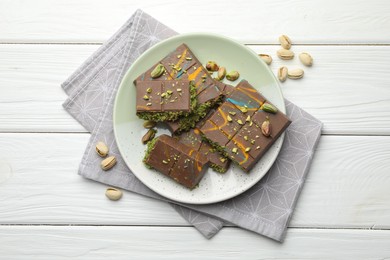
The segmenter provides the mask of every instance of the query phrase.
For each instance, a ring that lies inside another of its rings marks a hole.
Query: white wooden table
[[[0,259],[59,259],[63,258],[108,259],[155,259],[159,257],[169,259],[213,258],[224,259],[295,259],[318,258],[384,259],[390,256],[390,1],[373,0],[283,1],[279,0],[247,1],[200,0],[196,1],[150,0],[137,1],[121,0],[64,0],[60,1],[36,0],[0,0]],[[277,39],[280,34],[288,34],[294,43],[293,50],[297,53],[304,51],[311,53],[315,60],[314,66],[306,70],[304,79],[297,81],[289,80],[281,86],[285,96],[324,122],[324,131],[307,180],[283,244],[234,227],[226,227],[213,239],[207,240],[178,215],[169,205],[127,192],[119,202],[108,201],[104,196],[105,186],[81,178],[76,172],[89,137],[85,130],[63,110],[61,105],[66,97],[59,85],[128,18],[137,8],[141,8],[178,32],[206,31],[226,35],[245,43],[257,52],[273,54],[274,61],[271,67],[274,72],[282,64],[292,67],[301,66],[298,60],[282,62],[276,58]]]

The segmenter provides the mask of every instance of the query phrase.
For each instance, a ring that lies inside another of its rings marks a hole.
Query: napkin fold
[[[286,100],[287,115],[293,121],[286,132],[283,145],[276,161],[264,178],[250,189],[237,197],[218,203],[203,205],[196,205],[177,203],[161,196],[151,190],[141,183],[128,168],[120,154],[115,141],[112,122],[113,104],[118,87],[125,73],[133,62],[146,50],[158,42],[175,35],[177,33],[141,10],[137,10],[128,21],[63,83],[62,87],[69,97],[63,105],[66,110],[92,134],[80,165],[78,173],[85,178],[121,188],[170,203],[177,212],[202,233],[205,237],[210,238],[222,228],[224,223],[230,223],[266,236],[279,241],[283,241],[288,224],[294,209],[312,160],[313,154],[321,134],[322,123],[318,120],[292,103]],[[117,159],[117,164],[107,175],[101,170],[100,165],[101,158],[95,153],[95,144],[99,141],[103,141],[109,146],[110,154],[115,155]]]

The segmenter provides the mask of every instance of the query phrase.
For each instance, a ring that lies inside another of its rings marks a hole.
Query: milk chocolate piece
[[[216,125],[217,125],[220,130],[225,133],[226,137],[227,135],[230,140],[234,136],[244,123],[246,118],[244,114],[233,104],[227,101],[222,104],[217,110],[209,119],[211,121]]]
[[[199,129],[203,136],[209,140],[211,145],[222,152],[237,164],[245,171],[250,171],[263,155],[272,145],[288,126],[291,122],[284,114],[279,111],[274,114],[261,110],[261,106],[266,100],[263,96],[254,89],[247,81],[243,80],[239,84],[228,97],[224,103],[216,110],[206,123]],[[271,128],[271,134],[268,138],[262,133],[261,128],[262,124],[266,120],[270,122]],[[228,136],[228,142],[225,141]]]
[[[137,113],[142,112],[162,112],[161,96],[160,96],[162,88],[162,81],[149,81],[151,82],[141,81],[143,82],[139,82],[136,86],[136,109]]]
[[[203,141],[199,150],[199,152],[206,156],[208,158],[209,162],[209,166],[215,171],[222,173],[226,172],[228,169],[231,161],[220,153],[208,143],[205,141]]]
[[[203,141],[200,133],[198,129],[190,129],[189,131],[181,133],[180,135],[176,136],[173,137],[176,138],[182,143],[197,151],[199,151],[200,148]]]
[[[167,135],[161,135],[148,143],[148,148],[143,162],[148,166],[170,177],[179,183],[191,189],[196,186],[204,175],[206,171],[208,163],[208,159],[198,151],[179,142],[178,140]]]
[[[229,142],[229,138],[220,130],[218,125],[209,120],[207,120],[200,130],[202,132],[203,136],[207,138],[207,140],[213,144],[215,144],[215,147],[219,150],[223,149],[225,145]]]
[[[137,98],[136,99],[136,107],[137,115],[145,120],[162,121],[171,121],[175,120],[180,116],[190,113],[196,105],[196,100],[194,91],[190,81],[169,80],[171,81],[138,81],[136,85]]]
[[[230,163],[229,159],[222,155],[214,148],[202,139],[199,129],[195,128],[196,129],[191,129],[187,132],[183,132],[179,135],[172,136],[177,139],[182,143],[197,151],[198,151],[208,158],[210,168],[217,172],[222,173],[226,172],[228,168]]]

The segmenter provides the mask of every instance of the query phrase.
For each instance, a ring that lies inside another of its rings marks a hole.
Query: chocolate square
[[[199,152],[206,156],[208,159],[210,163],[210,167],[219,172],[222,173],[226,172],[229,167],[230,164],[230,160],[219,153],[218,151],[205,141],[203,141],[199,150]]]
[[[208,162],[207,157],[203,156],[200,152],[187,152],[180,155],[171,170],[169,176],[179,183],[191,189],[195,187],[199,182],[204,175],[206,171]]]
[[[207,139],[216,144],[217,144],[222,147],[226,145],[229,141],[228,137],[222,132],[216,124],[209,120],[207,120],[200,130]]]
[[[221,95],[221,93],[217,86],[212,84],[199,93],[198,94],[197,98],[199,103],[202,104],[203,104],[209,101],[215,101],[219,99]]]
[[[164,81],[162,85],[161,99],[163,103],[162,104],[162,111],[180,111],[189,112],[191,111],[190,96],[190,81],[181,81],[177,80],[175,81]]]
[[[211,121],[222,131],[227,135],[230,140],[244,124],[246,119],[244,114],[231,103],[229,102],[224,102],[217,110],[209,119]]]
[[[161,96],[160,96],[162,88],[162,82],[160,81],[139,81],[141,82],[137,82],[136,89],[136,111],[139,112],[146,112],[161,111],[162,107],[161,102]]]
[[[164,174],[169,176],[170,170],[173,166],[176,160],[175,161],[175,157],[176,151],[171,146],[167,146],[162,140],[157,140],[153,149],[151,152],[152,156],[147,157],[145,161],[145,163],[151,166],[159,171]]]
[[[241,143],[239,139],[235,137],[233,137],[233,138],[226,146],[225,152],[226,152],[229,158],[235,162],[246,171],[250,170],[253,164],[254,159],[251,157],[249,153],[245,151],[246,147],[245,145]]]
[[[177,136],[175,136],[179,141],[180,142],[192,148],[197,151],[199,151],[200,148],[203,141],[200,133],[198,129],[191,129],[187,132],[184,132]]]
[[[155,169],[170,177],[179,183],[191,189],[197,185],[205,173],[208,165],[208,158],[197,151],[181,143],[176,139],[166,135],[161,135],[148,144],[148,152],[144,158],[144,162]]]

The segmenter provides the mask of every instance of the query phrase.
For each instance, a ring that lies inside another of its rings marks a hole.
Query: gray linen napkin
[[[138,193],[150,197],[169,202],[187,221],[193,225],[205,236],[209,238],[216,234],[223,226],[224,221],[269,237],[278,241],[282,241],[290,219],[311,163],[313,154],[321,134],[322,123],[298,107],[286,100],[287,114],[293,121],[286,132],[284,143],[276,161],[265,177],[248,191],[232,199],[218,203],[206,205],[177,204],[155,193],[140,182],[126,166],[115,143],[112,121],[113,104],[116,92],[124,74],[137,57],[153,45],[160,41],[176,34],[175,32],[138,9],[135,14],[73,74],[61,85],[69,97],[62,106],[92,134],[79,168],[79,174],[83,177]],[[95,153],[94,148],[96,142],[101,140],[109,145],[110,153],[116,156],[118,160],[117,165],[107,174],[103,173],[99,165],[101,158]]]

